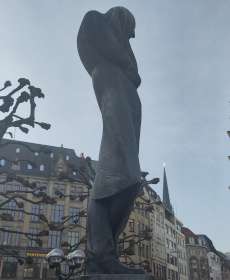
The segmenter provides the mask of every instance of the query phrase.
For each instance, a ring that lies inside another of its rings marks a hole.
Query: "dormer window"
[[[37,152],[34,153],[35,156],[39,156],[39,153]]]
[[[50,158],[54,158],[54,153],[52,151],[50,154]]]
[[[45,169],[45,168],[44,164],[41,164],[40,167],[40,171],[44,171]]]
[[[20,153],[20,148],[18,146],[16,149],[16,153]]]
[[[193,237],[189,237],[189,244],[195,244],[195,241]]]
[[[31,164],[29,163],[28,162],[27,167],[28,170],[32,170],[33,168]]]
[[[16,162],[13,162],[11,168],[16,171],[20,170],[20,163],[18,161],[14,161]]]
[[[0,167],[5,166],[6,162],[5,159],[0,159]]]
[[[70,158],[70,156],[68,155],[66,155],[66,160],[69,160]]]

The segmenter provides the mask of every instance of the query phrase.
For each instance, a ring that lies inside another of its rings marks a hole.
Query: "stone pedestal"
[[[91,275],[85,276],[79,279],[86,280],[157,280],[153,278],[154,277],[150,275],[134,274],[94,274],[96,275]]]

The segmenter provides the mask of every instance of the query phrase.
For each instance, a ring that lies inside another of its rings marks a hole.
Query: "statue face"
[[[134,38],[135,36],[135,19],[131,12],[127,9],[123,7],[116,7],[112,8],[105,14],[109,22],[112,26],[116,32],[119,37],[123,37],[123,39],[127,39]]]
[[[135,38],[135,30],[134,30],[130,32],[129,37],[130,38]]]

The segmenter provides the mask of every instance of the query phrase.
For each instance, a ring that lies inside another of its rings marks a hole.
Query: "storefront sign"
[[[32,257],[46,257],[47,253],[33,252],[27,252],[26,255]]]

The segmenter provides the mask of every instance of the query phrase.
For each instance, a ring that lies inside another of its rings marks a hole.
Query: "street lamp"
[[[56,248],[55,248],[47,254],[46,259],[48,261],[50,269],[55,269],[56,276],[57,276],[59,280],[65,280],[70,279],[70,278],[73,274],[75,270],[77,270],[76,272],[80,274],[83,268],[83,267],[85,260],[85,252],[79,249],[72,252],[65,256],[63,250]],[[64,263],[62,262],[66,262],[69,268],[69,273],[63,273],[61,270],[61,263]]]
[[[60,264],[64,261],[65,257],[63,251],[60,249],[56,248],[54,249],[47,254],[46,258],[49,264],[50,268],[55,268],[59,266],[60,266]]]
[[[77,249],[79,250],[76,250],[68,254],[66,258],[67,259],[67,263],[72,270],[72,268],[81,269],[85,260],[85,255],[84,251]]]

